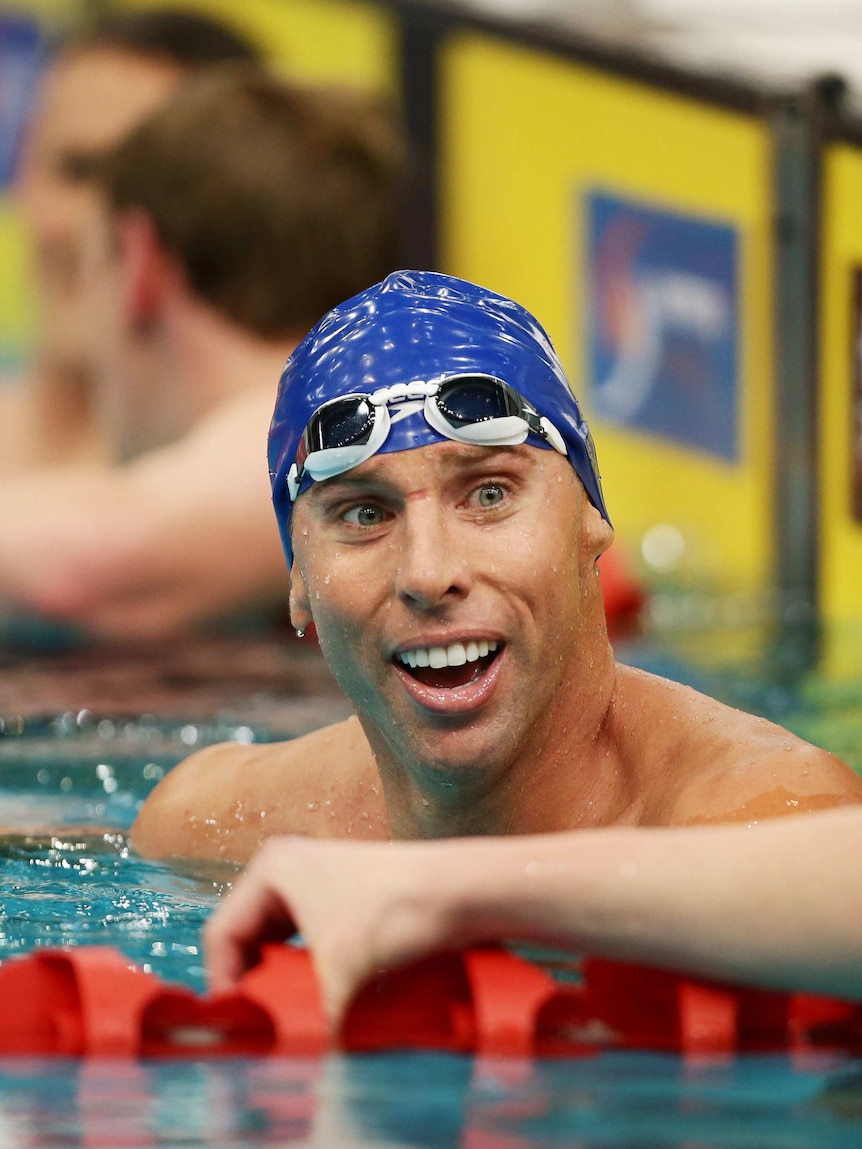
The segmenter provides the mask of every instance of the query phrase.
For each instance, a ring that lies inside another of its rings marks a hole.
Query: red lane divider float
[[[592,959],[583,962],[581,984],[563,987],[541,968],[498,949],[435,957],[408,969],[379,977],[361,992],[334,1039],[328,1035],[310,955],[287,946],[268,946],[262,961],[229,993],[204,998],[134,968],[120,952],[107,947],[39,951],[0,966],[0,1054],[50,1054],[70,1056],[199,1057],[251,1054],[309,1055],[335,1048],[351,1051],[426,1049],[497,1056],[583,1056],[611,1047],[713,1054],[822,1047],[862,1050],[862,1024],[855,1004],[819,997],[755,991],[690,980],[666,972]]]

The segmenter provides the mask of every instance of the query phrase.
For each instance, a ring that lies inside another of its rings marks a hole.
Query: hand
[[[261,944],[301,933],[312,954],[320,984],[324,1010],[335,1031],[356,991],[377,971],[407,964],[451,941],[429,861],[429,844],[328,841],[286,837],[266,841],[230,894],[208,921],[204,933],[210,989],[216,992],[231,987],[259,958]]]

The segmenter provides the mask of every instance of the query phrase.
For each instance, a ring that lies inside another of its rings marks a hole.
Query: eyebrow
[[[493,466],[500,457],[508,459],[517,458],[533,466],[533,448],[523,445],[501,446],[484,446],[453,443],[442,461],[450,470],[458,466],[466,466],[474,469],[480,467],[489,465]]]
[[[444,469],[450,471],[462,470],[471,471],[493,469],[501,458],[509,460],[515,458],[531,467],[535,465],[534,449],[525,445],[501,446],[480,446],[453,442],[447,442],[447,451],[441,460]],[[379,468],[374,468],[364,473],[356,474],[356,469],[314,483],[308,493],[314,496],[316,492],[322,497],[328,492],[341,489],[361,493],[376,488],[394,486],[392,482],[379,474]],[[374,456],[366,462],[371,463],[376,459],[385,458],[385,454],[399,454],[399,451]]]

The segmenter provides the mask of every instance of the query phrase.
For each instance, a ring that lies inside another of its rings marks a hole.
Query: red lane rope
[[[267,946],[261,962],[231,992],[205,998],[135,968],[119,951],[108,947],[42,950],[0,966],[0,1054],[53,1054],[67,1056],[186,1057],[317,1054],[333,1048],[349,1051],[426,1049],[497,1056],[586,1056],[609,1047],[707,1054],[823,1048],[862,1050],[862,1023],[857,1005],[823,997],[742,989],[688,979],[667,972],[593,959],[584,960],[580,985],[562,986],[543,970],[502,950],[480,950],[432,958],[408,969],[380,976],[361,991],[337,1035],[328,1034],[310,954],[290,946]]]

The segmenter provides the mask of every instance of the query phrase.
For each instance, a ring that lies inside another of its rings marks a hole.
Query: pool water
[[[848,1059],[824,1056],[797,1062],[778,1056],[690,1062],[666,1055],[607,1053],[594,1058],[527,1063],[495,1063],[428,1052],[319,1059],[253,1059],[200,1062],[115,1062],[23,1059],[0,1061],[0,1143],[7,1149],[42,1146],[54,1149],[131,1149],[138,1146],[207,1147],[317,1146],[328,1149],[380,1146],[479,1149],[573,1149],[857,1149],[862,1142],[862,1067]]]
[[[143,724],[111,724],[113,730],[64,729],[62,715],[52,728],[34,724],[34,730],[4,741],[0,758],[0,824],[0,872],[3,876],[0,903],[0,959],[42,946],[114,944],[146,970],[201,991],[204,986],[199,931],[233,867],[212,867],[205,877],[139,858],[129,847],[125,835],[143,801],[167,770],[188,753],[189,747],[150,720]],[[248,739],[247,729],[195,726],[197,740],[216,740],[232,734]],[[180,727],[188,739],[189,723]]]
[[[132,1062],[26,1058],[0,1059],[0,1149],[116,1149],[141,1146],[224,1147],[303,1145],[337,1149],[364,1146],[462,1147],[466,1149],[540,1149],[544,1146],[693,1149],[862,1147],[862,1062],[843,1055],[755,1056],[711,1060],[626,1052],[529,1064],[407,1052],[372,1056]],[[185,688],[184,704],[163,705],[166,695],[136,686],[133,705],[94,706],[99,687],[86,689],[77,675],[63,691],[63,674],[45,684],[31,666],[25,698],[4,694],[12,679],[0,679],[0,961],[43,945],[113,944],[146,969],[199,990],[204,986],[200,930],[232,871],[189,873],[135,857],[124,838],[138,808],[165,772],[197,746],[227,739],[245,742],[293,734],[343,712],[343,703],[321,679],[303,694],[294,680],[285,698],[253,674],[231,699],[221,683],[215,693]],[[834,739],[862,747],[860,710],[852,690],[838,695],[793,683],[767,683],[742,673],[723,679],[714,671],[682,671],[673,649],[654,644],[629,650],[633,662],[678,676],[748,705],[841,750]],[[75,709],[50,710],[57,697],[71,698]]]

